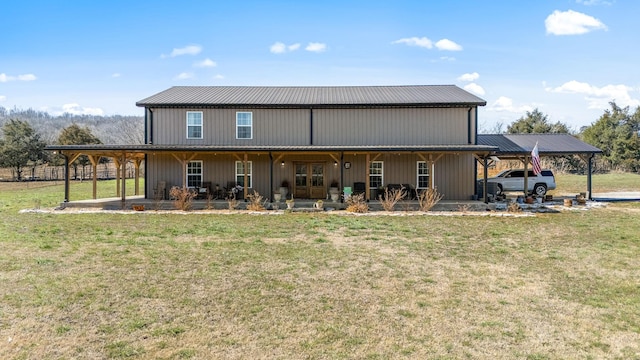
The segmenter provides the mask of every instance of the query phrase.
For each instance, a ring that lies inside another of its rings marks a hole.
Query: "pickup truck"
[[[524,192],[524,169],[510,169],[508,170],[504,170],[494,177],[488,178],[487,183],[496,183],[496,195],[500,195],[505,192],[512,191],[519,191]],[[548,190],[554,190],[556,187],[555,177],[552,171],[544,168],[541,173],[536,176],[531,169],[528,172],[528,187],[527,192],[540,196],[544,196]]]

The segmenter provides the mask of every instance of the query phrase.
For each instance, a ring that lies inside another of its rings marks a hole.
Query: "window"
[[[370,161],[369,176],[369,184],[370,188],[375,189],[379,187],[383,186],[383,161]]]
[[[429,178],[429,168],[427,162],[423,161],[418,161],[417,164],[417,188],[428,188],[430,187]]]
[[[202,179],[203,161],[190,161],[187,165],[187,187],[201,187],[202,183]]]
[[[201,112],[187,111],[187,139],[202,139],[203,113]]]
[[[244,187],[244,162],[242,161],[236,161],[236,166],[235,164],[236,172],[236,182],[237,184],[246,188],[252,188],[252,161],[247,161],[247,170],[248,182],[248,186]]]
[[[252,112],[236,112],[236,139],[252,139]]]

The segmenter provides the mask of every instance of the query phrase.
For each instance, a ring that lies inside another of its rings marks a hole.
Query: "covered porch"
[[[118,167],[116,195],[123,209],[127,203],[123,170],[126,162],[132,162],[136,168],[136,179],[138,179],[140,166],[144,165],[146,179],[143,198],[150,200],[156,198],[159,185],[163,183],[166,189],[173,186],[207,188],[207,195],[214,193],[213,200],[229,197],[228,189],[233,183],[247,189],[239,194],[243,200],[251,191],[257,191],[267,198],[273,199],[276,191],[288,184],[288,197],[303,199],[328,199],[330,188],[336,185],[341,191],[364,192],[366,200],[376,199],[377,184],[411,184],[417,188],[438,187],[440,192],[444,187],[451,200],[468,200],[475,191],[475,181],[473,157],[486,159],[496,148],[489,145],[376,146],[354,146],[348,147],[322,146],[171,146],[145,144],[147,145],[50,145],[46,149],[65,155],[66,170],[65,179],[65,203],[70,201],[68,164],[81,155],[88,155],[95,167],[101,157],[112,157]],[[193,177],[189,165],[196,162],[204,168],[197,178]],[[376,162],[383,163],[384,170],[370,165]],[[143,195],[136,180],[136,195]],[[166,201],[167,197],[163,192],[162,199]]]

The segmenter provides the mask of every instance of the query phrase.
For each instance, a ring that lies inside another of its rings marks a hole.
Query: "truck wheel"
[[[502,195],[503,193],[503,189],[501,184],[498,184],[496,187],[496,194],[494,195]]]
[[[546,194],[547,190],[547,186],[544,184],[536,184],[534,187],[534,193],[538,196],[543,196]]]

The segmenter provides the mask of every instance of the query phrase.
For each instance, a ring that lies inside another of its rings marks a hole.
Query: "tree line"
[[[23,110],[15,108],[10,110],[0,106],[0,125],[2,130],[0,134],[0,168],[10,168],[15,180],[23,180],[25,169],[30,170],[32,175],[37,166],[44,164],[55,166],[60,166],[64,164],[63,158],[59,155],[51,154],[43,150],[45,146],[56,144],[62,145],[105,144],[142,144],[144,140],[144,119],[140,116],[123,116],[119,115],[107,116],[77,115],[66,113],[56,116],[44,112],[31,109]],[[82,172],[90,162],[86,156],[81,156],[71,164],[77,178],[79,167]]]
[[[45,163],[58,166],[62,164],[62,157],[46,153],[43,148],[49,144],[71,145],[94,144],[142,144],[144,140],[144,127],[143,118],[139,116],[100,116],[63,114],[55,117],[45,112],[32,110],[6,109],[0,106],[0,167],[12,169],[15,180],[23,180],[23,171]],[[589,126],[582,127],[579,132],[572,132],[567,125],[560,122],[552,123],[546,114],[536,108],[508,125],[506,131],[501,130],[503,124],[499,124],[493,133],[564,133],[571,134],[603,151],[602,156],[595,157],[595,171],[606,171],[615,170],[640,173],[640,106],[633,111],[628,107],[621,108],[614,102],[610,102],[611,109],[607,109],[600,118]],[[585,173],[586,164],[575,156],[564,156],[548,159],[551,166],[562,171]],[[81,156],[72,165],[77,175],[79,166],[82,170],[90,163],[86,156]]]
[[[548,116],[536,108],[532,111],[527,111],[526,114],[507,126],[506,131],[502,131],[502,124],[498,124],[493,130],[493,133],[524,134],[564,133],[573,135],[579,139],[604,151],[601,156],[596,156],[594,163],[594,172],[604,172],[614,170],[619,171],[640,173],[640,106],[633,111],[628,107],[622,108],[614,102],[610,102],[611,109],[606,109],[600,118],[588,126],[584,126],[578,131],[571,131],[567,125],[561,122],[551,122]],[[547,164],[555,169],[580,173],[585,173],[587,165],[576,156],[560,156],[547,159]]]

